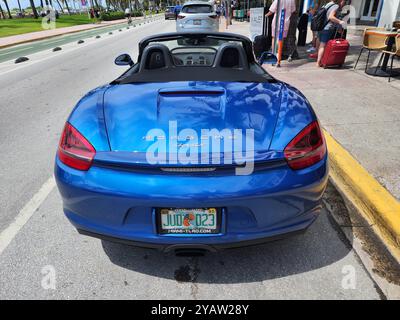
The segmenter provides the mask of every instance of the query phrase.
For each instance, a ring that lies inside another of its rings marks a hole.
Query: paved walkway
[[[17,35],[6,37],[0,38],[0,48],[3,48],[15,45],[48,38],[87,30],[109,26],[128,22],[126,19],[119,19],[121,20],[108,21],[104,21],[97,23],[86,24],[60,28],[55,29],[51,30],[46,30]],[[132,20],[138,19],[142,19],[144,17],[137,17]]]
[[[283,61],[281,68],[268,66],[267,70],[277,78],[290,84],[302,91],[311,103],[325,129],[345,148],[387,189],[398,199],[400,198],[400,78],[395,79],[389,84],[386,78],[372,77],[364,74],[365,58],[361,59],[357,71],[353,70],[354,62],[360,49],[362,33],[358,30],[349,31],[348,39],[351,45],[351,50],[347,58],[346,66],[342,69],[327,69],[317,68],[314,61],[308,59],[304,49],[299,49],[302,59],[291,62]],[[227,31],[239,33],[249,36],[249,24],[244,22],[234,22],[233,26],[229,27]],[[374,55],[373,60],[377,60]]]

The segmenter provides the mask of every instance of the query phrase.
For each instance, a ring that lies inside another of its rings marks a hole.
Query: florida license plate
[[[184,209],[171,209],[163,208],[159,210],[159,229],[160,233],[177,234],[211,234],[219,232],[218,228],[219,224],[218,210],[215,208]]]

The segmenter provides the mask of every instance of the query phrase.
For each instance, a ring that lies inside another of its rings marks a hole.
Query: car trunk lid
[[[158,148],[159,152],[168,154],[173,153],[175,144],[178,152],[189,152],[197,157],[210,157],[217,152],[222,153],[230,151],[244,152],[249,150],[259,154],[268,152],[280,108],[280,97],[281,85],[277,83],[262,83],[190,82],[169,82],[171,83],[117,85],[109,88],[106,92],[104,98],[104,113],[111,150],[132,153],[132,161],[143,161],[145,153],[155,149],[155,144],[162,148]],[[254,133],[253,146],[246,141],[246,133]],[[207,133],[210,139],[208,145],[204,146]],[[219,150],[214,147],[219,144]],[[224,140],[230,141],[225,145]],[[231,148],[227,147],[230,142]]]

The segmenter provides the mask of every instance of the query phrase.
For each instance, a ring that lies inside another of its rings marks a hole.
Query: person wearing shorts
[[[345,1],[341,0],[333,0],[324,6],[327,10],[327,23],[323,30],[318,32],[317,51],[317,67],[321,67],[321,61],[324,54],[327,42],[333,38],[334,33],[337,28],[343,26],[345,22],[337,18],[340,8],[344,5]]]

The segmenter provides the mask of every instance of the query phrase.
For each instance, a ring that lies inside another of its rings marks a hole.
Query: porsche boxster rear
[[[167,82],[136,81],[119,81],[92,91],[79,102],[66,123],[61,139],[56,159],[55,174],[66,216],[81,233],[140,246],[172,250],[184,248],[215,250],[259,243],[303,231],[315,220],[320,210],[320,201],[327,183],[327,151],[318,121],[308,102],[299,91],[280,81],[214,81],[197,80],[184,81],[171,69],[170,77],[174,80]]]

